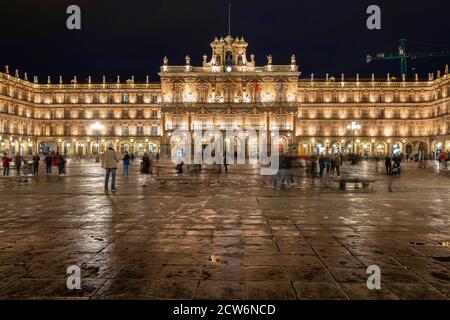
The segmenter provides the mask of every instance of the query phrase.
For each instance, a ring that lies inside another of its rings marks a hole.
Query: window
[[[144,133],[144,127],[142,125],[138,125],[137,128],[137,135],[143,135]]]
[[[158,135],[158,126],[152,126],[151,129],[151,135],[154,136]]]
[[[125,126],[122,126],[122,135],[127,136],[129,135],[129,129],[127,125],[123,125]]]
[[[65,125],[64,128],[64,135],[66,136],[70,136],[71,134],[71,126],[69,125]]]
[[[123,95],[123,102],[125,103],[129,103],[129,96],[127,95]]]

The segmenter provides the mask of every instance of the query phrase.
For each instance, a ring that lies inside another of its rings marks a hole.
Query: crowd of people
[[[308,176],[313,178],[334,177],[339,177],[341,174],[341,168],[344,161],[348,161],[348,165],[357,165],[363,160],[362,156],[354,154],[349,154],[344,157],[340,152],[333,154],[323,154],[306,157],[302,157],[295,153],[289,152],[280,155],[279,160],[279,169],[273,179],[273,184],[276,188],[280,188],[289,183],[294,184],[297,176],[297,168],[305,168]],[[28,159],[18,153],[10,155],[2,152],[1,161],[3,169],[3,176],[8,176],[13,162],[17,175],[19,176],[24,174],[23,166],[29,168],[32,175],[37,176],[39,173],[39,168],[41,160],[44,162],[46,175],[56,174],[60,176],[66,173],[66,165],[67,161],[63,155],[57,152],[49,152],[51,153],[30,155]],[[105,176],[104,187],[105,191],[109,191],[109,181],[111,180],[111,190],[116,191],[116,172],[121,161],[122,163],[122,174],[124,178],[128,177],[129,169],[136,157],[133,153],[129,154],[127,150],[122,155],[114,150],[113,146],[109,145],[108,149],[100,155],[101,166],[105,171]],[[378,165],[379,161],[383,159],[386,172],[386,175],[401,175],[401,161],[408,161],[410,158],[400,153],[392,155],[388,154],[384,158],[376,157],[374,159],[377,163],[377,172],[379,172]],[[145,152],[142,157],[141,166],[141,173],[145,175],[152,174],[157,166],[153,163],[158,161],[160,157],[159,153],[151,154]],[[446,168],[449,158],[449,151],[437,152],[436,159],[439,163],[439,168]],[[184,163],[180,161],[176,163],[175,172],[182,175]],[[223,164],[225,173],[228,173],[228,165],[225,158]],[[196,174],[200,171],[196,166]]]
[[[1,159],[3,170],[3,176],[9,176],[11,167],[13,162],[16,172],[17,176],[24,175],[24,169],[28,169],[31,168],[30,173],[34,176],[38,176],[40,164],[42,157],[45,164],[46,172],[47,175],[50,175],[54,173],[58,175],[62,175],[66,173],[66,160],[63,155],[57,152],[52,152],[45,154],[36,154],[29,157],[28,159],[22,155],[18,153],[11,155],[4,153],[1,155]]]

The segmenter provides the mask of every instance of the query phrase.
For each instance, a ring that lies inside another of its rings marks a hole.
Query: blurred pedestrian
[[[38,154],[35,154],[32,159],[33,173],[34,176],[37,176],[38,174],[40,159],[40,158]]]
[[[392,169],[392,160],[390,155],[388,153],[385,158],[385,162],[386,172],[387,175],[391,175]]]
[[[24,163],[24,159],[21,155],[17,153],[14,157],[15,167],[16,167],[17,175],[20,175],[20,171],[22,163],[23,161]]]
[[[58,172],[58,176],[62,176],[61,175],[66,173],[65,167],[66,163],[66,161],[61,153],[57,153],[56,157]]]
[[[44,161],[46,166],[46,174],[49,175],[52,173],[52,158],[50,154],[47,154],[45,158],[44,157]]]
[[[125,154],[122,160],[123,160],[123,175],[124,177],[128,177],[129,166],[130,164],[131,158],[127,151],[125,151]]]
[[[5,152],[2,156],[3,175],[3,176],[7,176],[9,175],[10,163],[12,160],[12,158],[8,157],[8,156]]]

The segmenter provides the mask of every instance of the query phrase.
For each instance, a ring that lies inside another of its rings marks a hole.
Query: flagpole
[[[228,23],[228,35],[231,35],[231,3],[229,3],[229,8]]]

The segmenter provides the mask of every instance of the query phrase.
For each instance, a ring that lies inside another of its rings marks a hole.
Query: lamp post
[[[355,135],[357,131],[361,129],[361,125],[356,122],[352,121],[348,126],[347,124],[347,130],[353,131],[352,132],[352,137],[353,135],[352,144],[352,150],[356,155],[355,144]]]
[[[91,125],[91,127],[92,131],[96,134],[97,152],[95,160],[97,162],[99,162],[99,136],[101,131],[104,127],[105,126],[98,121]]]

